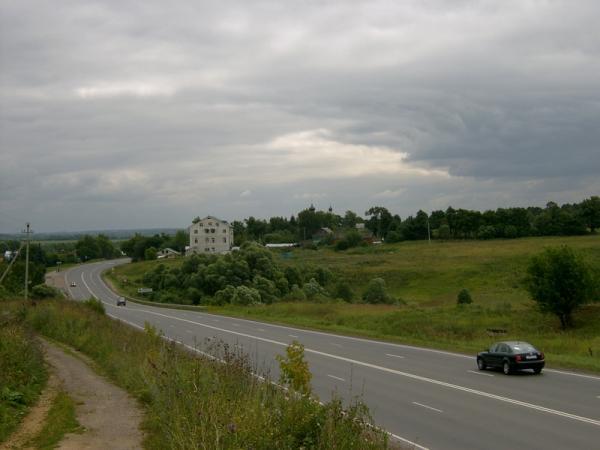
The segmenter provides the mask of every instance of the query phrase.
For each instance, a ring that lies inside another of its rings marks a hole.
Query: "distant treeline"
[[[353,229],[359,223],[364,223],[365,228],[371,231],[375,237],[390,242],[426,239],[430,236],[434,239],[475,239],[514,238],[532,236],[565,236],[592,233],[600,226],[600,197],[593,196],[579,203],[559,205],[550,201],[545,208],[535,207],[525,207],[501,208],[484,212],[448,207],[445,211],[437,210],[428,214],[422,210],[404,219],[381,206],[373,206],[365,212],[365,220],[353,211],[348,211],[342,216],[329,211],[318,211],[312,206],[289,218],[281,217],[272,217],[268,221],[250,217],[242,221],[233,221],[234,235],[236,246],[248,240],[269,243],[302,241],[309,239],[322,228],[328,228],[334,231]]]

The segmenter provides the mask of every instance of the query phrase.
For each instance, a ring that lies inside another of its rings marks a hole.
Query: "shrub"
[[[308,300],[312,300],[319,296],[326,296],[327,294],[324,288],[312,277],[309,282],[305,283],[303,287],[303,290]]]
[[[235,294],[232,300],[232,304],[243,305],[247,305],[256,304],[261,302],[261,295],[258,290],[250,287],[240,286],[236,288]]]
[[[280,382],[284,385],[288,386],[297,392],[308,395],[311,391],[311,387],[310,382],[312,375],[308,367],[308,364],[304,356],[304,346],[299,342],[294,340],[286,349],[286,356],[277,355],[276,358],[279,363],[281,373],[280,378]]]
[[[457,303],[458,305],[471,304],[472,302],[472,298],[468,290],[463,288],[458,294],[457,297]]]
[[[298,301],[303,301],[307,300],[307,297],[304,291],[296,284],[294,284],[291,289],[289,293],[285,296],[287,300]]]
[[[373,304],[380,303],[385,303],[390,304],[394,302],[394,298],[387,292],[385,280],[381,278],[373,278],[369,283],[367,288],[362,297],[365,302]]]
[[[334,292],[334,297],[339,298],[347,302],[351,302],[354,297],[354,293],[346,281],[341,281],[336,284]]]
[[[150,248],[145,249],[144,254],[144,259],[147,260],[153,260],[157,259],[157,249],[153,247],[148,247]]]
[[[232,302],[236,293],[236,288],[230,285],[228,285],[223,289],[215,293],[214,298],[214,304],[218,305],[222,305],[227,304]]]
[[[105,314],[105,308],[102,302],[96,298],[90,297],[89,299],[84,302],[87,307],[96,312],[100,314]]]
[[[63,296],[62,292],[58,289],[44,284],[40,284],[33,287],[31,291],[32,298],[38,299],[53,298],[59,297],[62,298]]]

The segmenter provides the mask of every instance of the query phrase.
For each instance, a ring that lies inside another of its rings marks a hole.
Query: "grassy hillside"
[[[468,288],[476,304],[488,306],[496,306],[509,302],[514,309],[529,305],[528,296],[522,285],[525,269],[530,257],[548,247],[566,244],[583,253],[590,262],[600,268],[600,235],[579,237],[526,238],[510,240],[433,242],[429,244],[425,241],[414,241],[395,244],[365,247],[342,252],[327,249],[313,250],[297,250],[280,258],[283,265],[299,265],[308,264],[325,266],[347,281],[358,296],[364,291],[369,280],[375,277],[382,277],[393,295],[413,304],[424,306],[454,305],[459,291],[463,288]]]

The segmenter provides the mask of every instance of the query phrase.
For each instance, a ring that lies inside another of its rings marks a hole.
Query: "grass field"
[[[100,369],[114,382],[126,389],[141,401],[146,411],[143,427],[146,434],[144,447],[150,449],[237,449],[241,448],[268,449],[293,449],[302,448],[325,449],[388,449],[386,435],[365,426],[365,421],[369,421],[368,415],[359,402],[344,415],[339,400],[321,405],[305,397],[289,394],[270,383],[261,381],[252,375],[253,368],[246,356],[218,343],[210,350],[227,364],[185,351],[180,347],[163,340],[155,329],[148,325],[144,332],[109,318],[86,304],[62,300],[44,300],[20,314],[26,324],[45,336],[73,347],[92,358]],[[17,306],[4,302],[0,307],[8,314],[15,314]]]
[[[209,307],[209,311],[349,334],[359,335],[472,353],[487,347],[496,338],[489,336],[488,329],[505,329],[508,333],[501,338],[529,340],[547,353],[551,365],[600,371],[600,303],[589,305],[575,315],[576,329],[560,331],[558,319],[539,313],[523,286],[526,267],[530,258],[547,247],[568,245],[582,254],[596,268],[600,268],[600,235],[578,237],[530,238],[507,240],[443,242],[413,242],[357,248],[346,252],[336,252],[330,249],[308,250],[297,249],[276,253],[282,265],[327,267],[340,279],[344,279],[354,292],[358,302],[369,280],[376,277],[384,278],[391,294],[406,301],[404,306],[392,306],[338,303],[277,303],[269,306],[251,307]],[[152,261],[120,266],[112,275],[115,285],[134,297],[144,273],[160,262]],[[456,307],[457,294],[463,287],[470,291],[474,304],[462,307]],[[181,260],[164,261],[168,265],[181,265]],[[127,277],[127,284],[118,283]]]

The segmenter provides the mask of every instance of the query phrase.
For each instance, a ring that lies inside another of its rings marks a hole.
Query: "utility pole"
[[[26,302],[28,298],[29,276],[29,254],[30,234],[34,233],[30,228],[30,223],[26,223],[26,229],[22,231],[26,236],[25,238],[26,240],[26,253],[25,276],[25,289],[24,298]]]

